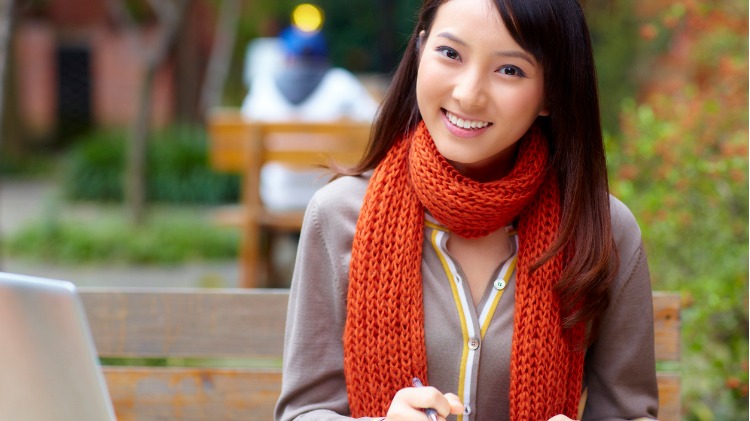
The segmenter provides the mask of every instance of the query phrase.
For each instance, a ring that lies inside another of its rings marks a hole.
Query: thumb
[[[450,405],[450,414],[461,414],[464,410],[464,406],[463,404],[457,395],[450,393],[446,393],[444,396],[448,401]]]

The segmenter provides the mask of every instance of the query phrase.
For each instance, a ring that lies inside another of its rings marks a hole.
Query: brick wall
[[[78,27],[95,25],[103,21],[106,14],[106,0],[48,0],[47,9],[47,13],[51,20],[61,27]]]
[[[88,84],[91,123],[98,126],[129,126],[136,114],[144,69],[142,54],[147,47],[153,47],[154,29],[141,29],[139,34],[115,31],[102,0],[50,0],[42,6],[29,10],[18,20],[14,48],[14,60],[17,85],[19,114],[26,133],[38,138],[52,138],[59,127],[58,96],[58,51],[60,46],[72,46],[88,50],[90,80]],[[213,6],[206,0],[198,0],[193,2],[187,21],[189,44],[182,49],[190,52],[180,65],[183,85],[197,92],[183,92],[180,101],[196,102],[211,47],[215,18]],[[153,94],[152,123],[157,127],[169,124],[176,114],[176,64],[174,57],[157,72]]]
[[[24,122],[24,126],[32,137],[38,138],[47,136],[55,129],[56,111],[56,89],[57,81],[55,71],[55,41],[53,28],[49,25],[41,22],[28,21],[22,23],[18,26],[15,47],[15,53],[16,73],[19,113]]]
[[[137,110],[142,78],[145,69],[143,56],[145,48],[153,45],[154,30],[145,30],[140,34],[125,32],[116,32],[103,25],[76,30],[76,43],[88,46],[90,56],[92,124],[102,126],[127,126],[132,122]],[[24,21],[19,24],[15,45],[15,59],[17,76],[20,113],[24,126],[32,137],[43,138],[53,135],[58,122],[57,97],[58,87],[56,54],[58,46],[69,41],[49,23],[34,21]],[[157,128],[171,122],[173,114],[174,83],[173,65],[168,63],[157,72],[153,95],[152,122]]]
[[[130,32],[117,33],[105,28],[98,28],[92,35],[92,60],[94,121],[106,126],[130,124],[136,114],[141,90],[141,82],[145,69],[143,56],[147,48],[154,45],[153,39],[157,35],[153,29],[145,31],[139,34]],[[157,73],[154,85],[152,108],[152,123],[156,126],[163,126],[171,120],[173,113],[174,81],[171,63],[167,63]]]

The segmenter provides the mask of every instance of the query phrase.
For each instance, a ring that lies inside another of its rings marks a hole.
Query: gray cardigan
[[[285,340],[282,391],[276,409],[276,420],[350,420],[343,367],[343,331],[346,315],[346,300],[350,254],[356,222],[368,181],[368,177],[342,177],[318,191],[307,208],[291,288]],[[484,336],[474,335],[472,344],[465,343],[466,324],[478,324],[482,307],[490,300],[494,282],[490,282],[479,306],[464,305],[464,326],[458,316],[461,307],[451,286],[452,275],[459,279],[463,272],[456,264],[453,272],[445,270],[441,260],[450,259],[450,255],[442,250],[433,224],[426,224],[422,263],[428,378],[429,383],[442,391],[461,395],[468,409],[462,419],[468,421],[493,421],[509,419],[509,381],[515,279],[514,274],[503,287],[503,293]],[[651,287],[647,264],[637,223],[625,205],[612,197],[611,204],[612,224],[621,262],[619,272],[612,290],[610,306],[603,316],[600,335],[586,353],[584,382],[589,391],[583,420],[627,420],[641,417],[656,418],[657,403]],[[457,287],[460,294],[469,292],[467,285]],[[504,261],[499,257],[497,273],[502,272]],[[464,379],[462,393],[458,390],[460,377]]]

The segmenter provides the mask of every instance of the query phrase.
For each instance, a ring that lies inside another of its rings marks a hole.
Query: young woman
[[[275,416],[279,420],[387,419],[424,421],[426,408],[435,409],[438,419],[489,421],[575,420],[583,389],[588,392],[582,419],[623,420],[657,416],[650,279],[638,227],[626,206],[609,196],[592,51],[583,14],[576,0],[425,0],[415,30],[375,124],[369,149],[357,168],[318,191],[307,209],[290,295],[282,391]],[[428,387],[412,387],[412,378],[420,378]]]

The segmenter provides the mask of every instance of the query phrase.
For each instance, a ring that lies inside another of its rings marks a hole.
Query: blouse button
[[[478,338],[470,338],[468,342],[468,346],[470,350],[475,350],[479,348],[480,342]]]
[[[466,415],[470,415],[471,413],[471,409],[470,405],[466,404],[464,410],[464,414]]]
[[[505,280],[501,279],[499,279],[494,281],[494,288],[497,290],[502,290],[505,288],[506,284]]]

